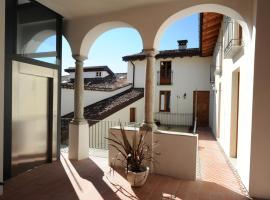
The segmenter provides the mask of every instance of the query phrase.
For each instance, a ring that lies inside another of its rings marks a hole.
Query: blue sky
[[[107,65],[115,72],[127,72],[127,63],[122,61],[122,57],[126,55],[137,53],[141,51],[143,47],[142,40],[139,34],[135,29],[129,28],[117,28],[106,32],[99,36],[92,46],[89,52],[88,58],[85,62],[85,66],[103,65]],[[198,14],[195,14],[177,21],[176,21],[168,27],[161,38],[160,43],[159,50],[172,49],[177,49],[177,40],[184,39],[188,39],[188,47],[190,48],[199,46],[199,19]],[[63,38],[63,69],[74,66],[74,61],[71,55],[71,50],[67,41]],[[38,51],[48,50],[53,51],[52,47],[55,41],[55,37],[50,37],[39,47]]]

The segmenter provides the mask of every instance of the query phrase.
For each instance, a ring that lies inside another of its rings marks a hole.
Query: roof
[[[107,71],[109,74],[114,76],[114,74],[108,66],[86,66],[88,67],[83,67],[83,71],[86,72],[90,72],[103,71]],[[66,69],[65,68],[65,72],[71,73],[69,72],[75,72],[75,67],[70,67]]]
[[[200,16],[200,48],[175,49],[171,50],[167,50],[159,51],[159,52],[155,57],[156,59],[163,58],[163,59],[168,58],[182,57],[195,56],[202,56],[204,57],[213,55],[214,48],[217,41],[221,24],[223,18],[223,14],[213,13],[201,13]],[[139,53],[122,57],[123,61],[127,61],[144,60],[146,57],[144,52]],[[184,45],[189,41],[185,40],[179,40],[177,41],[179,45]]]
[[[205,57],[208,56],[212,56],[214,51],[215,46],[217,41],[220,30],[221,24],[223,19],[223,15],[222,14],[214,13],[201,13],[200,16],[201,25],[200,38],[201,42],[200,47],[201,45],[201,56]]]
[[[132,84],[127,82],[127,76],[124,72],[123,74],[116,73],[115,76],[107,76],[101,79],[102,78],[97,78],[84,79],[88,81],[85,81],[84,84],[84,88],[85,90],[104,91],[112,91],[125,87],[129,86]],[[74,82],[69,80],[68,82],[62,82],[61,84],[61,88],[66,89],[74,89]]]
[[[131,104],[144,97],[144,90],[141,88],[132,88],[123,92],[103,100],[90,105],[85,107],[84,110],[84,115],[86,119],[98,120],[102,120],[107,117],[116,112]],[[74,114],[73,112],[61,117],[64,118],[73,118]]]
[[[190,48],[186,49],[182,49],[166,50],[159,51],[159,53],[154,57],[157,59],[163,58],[164,59],[168,58],[183,57],[200,56],[200,49],[198,48]],[[123,61],[128,61],[143,60],[147,57],[146,56],[144,52],[139,52],[141,53],[125,56],[123,57]]]

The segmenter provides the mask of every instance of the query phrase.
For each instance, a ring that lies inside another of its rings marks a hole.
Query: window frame
[[[159,92],[159,112],[170,112],[171,108],[170,110],[171,104],[171,91],[167,90],[165,90],[167,91],[163,90]],[[164,98],[164,108],[162,111],[161,106],[161,97],[162,95],[166,96]]]
[[[159,84],[162,85],[171,85],[172,83],[172,62],[171,60],[167,61],[166,60],[164,61],[160,61],[160,65],[159,78]]]

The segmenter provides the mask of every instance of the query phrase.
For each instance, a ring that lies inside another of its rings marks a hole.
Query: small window
[[[171,92],[169,91],[160,91],[160,101],[159,105],[160,109],[160,112],[170,112],[170,96]]]
[[[96,72],[96,77],[101,77],[101,72]]]
[[[130,107],[130,122],[136,122],[136,108],[132,107],[131,109]]]

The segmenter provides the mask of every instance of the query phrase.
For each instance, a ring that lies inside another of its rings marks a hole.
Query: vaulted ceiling
[[[174,0],[94,0],[41,0],[37,0],[37,1],[60,14],[66,18],[75,18],[83,16],[88,16],[92,15],[112,12],[137,7],[148,5],[151,5],[161,3],[165,3],[169,1],[176,1]]]
[[[202,56],[212,56],[214,51],[215,45],[217,41],[221,25],[222,19],[223,19],[223,15],[216,13],[202,13],[201,16],[201,44]]]

